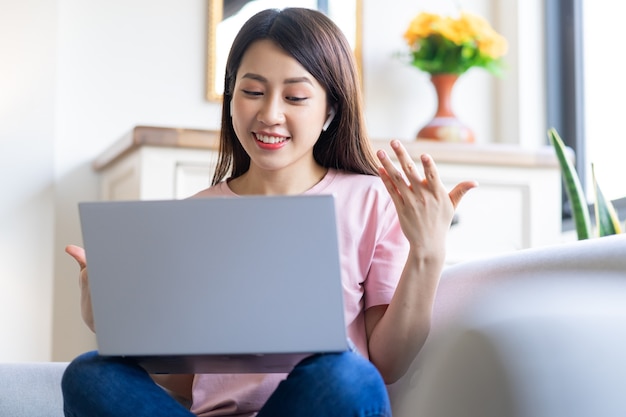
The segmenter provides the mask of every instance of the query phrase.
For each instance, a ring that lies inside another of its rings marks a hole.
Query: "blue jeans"
[[[282,416],[297,417],[351,417],[383,417],[392,416],[386,387],[376,368],[366,359],[354,351],[345,353],[316,355],[302,360],[279,385],[260,411],[258,417],[278,417]],[[97,352],[89,352],[80,356],[70,363],[63,376],[62,385],[65,417],[106,417],[141,416],[194,417],[190,412],[153,381],[146,371],[130,359],[98,356]]]

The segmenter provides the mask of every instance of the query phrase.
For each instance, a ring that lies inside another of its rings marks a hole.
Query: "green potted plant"
[[[577,172],[571,160],[567,154],[566,147],[555,128],[548,129],[548,135],[550,142],[554,148],[559,162],[565,185],[566,193],[572,209],[572,215],[575,225],[578,239],[581,240],[592,237],[593,228],[591,222],[586,198]],[[610,200],[606,199],[599,186],[596,178],[594,168],[592,163],[592,179],[594,194],[594,206],[596,230],[596,235],[598,237],[622,233],[620,221]]]

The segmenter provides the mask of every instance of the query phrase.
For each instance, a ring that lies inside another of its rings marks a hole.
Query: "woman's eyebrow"
[[[308,77],[302,76],[304,77],[298,77],[288,78],[284,80],[284,84],[307,83],[313,85],[312,81]],[[261,75],[253,73],[247,73],[241,76],[245,79],[250,79],[264,83],[267,83],[268,79]]]
[[[267,82],[267,79],[264,77],[258,74],[251,73],[247,73],[243,75],[242,74],[242,79],[250,79],[255,80],[261,82]]]
[[[285,84],[305,83],[307,83],[313,85],[313,84],[309,78],[307,77],[296,77],[292,78],[289,78],[284,81]]]

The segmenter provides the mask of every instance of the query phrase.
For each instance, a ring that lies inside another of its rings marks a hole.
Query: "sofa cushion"
[[[63,417],[63,408],[60,381],[67,363],[58,362],[48,363],[0,363],[0,416],[15,417],[31,417],[35,414],[39,417]]]
[[[431,335],[407,372],[400,380],[388,387],[393,406],[394,416],[407,416],[414,415],[418,391],[418,383],[421,379],[424,366],[428,360],[428,351],[440,349],[440,345],[436,341],[438,335],[463,318],[467,311],[487,294],[503,285],[536,280],[548,280],[554,276],[565,277],[572,281],[597,281],[609,276],[613,279],[616,275],[626,279],[626,233],[581,241],[572,241],[550,246],[516,251],[492,257],[464,262],[446,267],[442,275],[434,305]]]
[[[479,297],[446,331],[439,334],[423,361],[422,373],[410,403],[411,412],[418,416],[440,417],[451,416],[482,417],[549,417],[626,416],[626,334],[623,330],[626,319],[626,281],[624,273],[610,272],[586,279],[556,273],[499,285]]]

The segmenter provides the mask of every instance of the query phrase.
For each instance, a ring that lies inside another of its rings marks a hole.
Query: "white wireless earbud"
[[[322,128],[323,131],[326,131],[334,118],[335,114],[336,116],[336,111],[334,107],[334,106],[330,108],[329,115],[324,124]]]
[[[232,118],[233,110],[233,102],[231,98],[230,105],[230,114]]]

